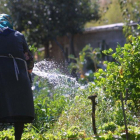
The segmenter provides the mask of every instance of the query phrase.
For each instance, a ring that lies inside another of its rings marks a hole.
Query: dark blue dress
[[[27,60],[26,61],[25,56],[24,54],[29,52],[29,50],[26,42],[24,36],[19,32],[8,28],[1,32],[0,33],[0,123],[7,122],[13,123],[16,122],[24,122],[31,123],[34,118],[34,112],[33,97],[31,89],[31,85],[27,69],[32,69],[33,67],[33,61]]]

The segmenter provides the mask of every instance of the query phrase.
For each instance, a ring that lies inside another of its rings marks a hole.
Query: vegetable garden
[[[34,87],[35,87],[33,91],[34,95],[35,113],[35,119],[33,124],[27,124],[24,130],[22,139],[25,140],[53,140],[57,139],[80,140],[116,140],[114,139],[123,140],[127,139],[132,140],[140,140],[140,121],[139,123],[140,115],[140,49],[140,38],[138,35],[137,37],[129,36],[129,42],[122,47],[118,44],[115,53],[112,49],[104,50],[103,54],[110,55],[114,58],[115,62],[104,62],[107,66],[105,71],[99,69],[94,72],[87,74],[81,73],[81,71],[85,62],[85,57],[89,55],[92,59],[99,55],[98,51],[94,50],[89,46],[83,49],[78,58],[75,65],[81,74],[81,77],[79,87],[75,87],[73,90],[73,94],[66,95],[66,91],[70,93],[71,92],[69,79],[64,87],[53,87],[49,85],[48,79],[35,76],[34,79]],[[91,115],[92,111],[91,106],[91,102],[87,97],[94,94],[97,94],[96,103],[97,103],[96,108],[95,116],[97,132],[95,136],[92,129],[92,124]],[[0,140],[14,140],[14,131],[13,127],[8,126],[7,129],[3,129],[3,131],[0,131]]]

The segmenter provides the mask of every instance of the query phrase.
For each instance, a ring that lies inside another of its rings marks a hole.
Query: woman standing
[[[0,123],[14,123],[15,129],[15,140],[20,140],[23,131],[24,125],[24,123],[30,123],[33,121],[34,117],[34,112],[33,97],[31,89],[31,85],[29,75],[32,71],[34,65],[33,60],[33,58],[30,53],[26,42],[24,36],[20,32],[13,30],[13,25],[12,20],[10,16],[6,14],[0,14]]]

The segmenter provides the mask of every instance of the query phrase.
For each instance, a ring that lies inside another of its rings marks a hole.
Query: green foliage
[[[37,52],[38,51],[37,46],[36,48],[34,44],[30,46],[29,47],[30,51]]]
[[[120,10],[119,2],[116,0],[111,0],[111,3],[107,5],[107,9],[108,8],[104,14],[104,16],[103,16],[101,21],[99,21],[103,24],[104,22],[104,25],[107,24],[119,23],[124,21],[123,17],[121,13],[121,8]]]
[[[69,55],[69,58],[75,60],[75,64],[74,62],[69,65],[69,68],[72,72],[73,68],[74,70],[75,68],[78,75],[80,74],[80,79],[78,80],[82,82],[80,83],[90,82],[88,81],[92,81],[94,80],[93,78],[94,76],[93,71],[94,73],[97,69],[97,65],[99,62],[99,58],[101,58],[100,50],[97,48],[93,49],[90,45],[86,45],[79,54],[79,57],[75,58],[74,55]],[[88,69],[89,70],[91,70],[87,72],[89,73],[86,73]]]
[[[98,26],[105,25],[109,24],[120,23],[124,22],[124,20],[120,6],[120,4],[118,0],[107,0],[105,1],[100,1],[100,8],[99,12],[101,17],[99,20],[95,21],[91,21],[87,23],[86,23],[85,27],[89,27]]]
[[[14,138],[13,134],[14,136],[14,129],[8,129],[6,130],[0,131],[0,140],[13,140]]]
[[[41,140],[58,140],[67,139],[65,140],[69,139],[67,140],[72,139],[77,140],[82,139],[80,140],[84,139],[85,136],[83,135],[85,135],[84,132],[83,132],[78,128],[80,127],[74,126],[72,127],[68,130],[60,129],[57,133],[53,134],[53,133],[46,132],[42,134],[36,133],[33,129],[29,132],[22,133],[24,134],[23,135],[22,140],[28,140],[32,139],[36,140],[40,139]]]
[[[66,35],[67,33],[74,34],[83,31],[83,27],[86,22],[92,20],[96,20],[99,18],[98,11],[98,3],[95,1],[91,3],[90,1],[86,0],[80,0],[74,1],[76,0],[70,0],[66,1],[62,0],[58,1],[59,0],[44,0],[36,1],[38,0],[33,1],[23,0],[18,1],[16,0],[12,1],[10,0],[4,1],[6,0],[1,0],[2,2],[0,3],[4,3],[6,4],[5,8],[3,5],[3,8],[8,9],[12,15],[14,19],[16,27],[17,30],[21,31],[25,31],[29,38],[29,40],[32,44],[36,42],[38,44],[43,44],[44,46],[46,40],[48,40],[52,39],[57,36]]]
[[[35,119],[34,123],[33,123],[36,128],[38,132],[42,133],[53,127],[55,121],[57,121],[57,120],[60,115],[62,111],[65,107],[66,103],[65,97],[61,94],[57,94],[59,93],[55,90],[57,92],[53,92],[53,88],[52,90],[47,80],[39,80],[39,77],[35,77],[35,80],[34,80],[36,88],[34,91],[35,97],[34,101],[35,111]]]
[[[103,50],[103,53],[106,55],[110,55],[113,51],[113,49],[111,48],[108,50]]]
[[[91,132],[92,134],[91,121],[91,106],[90,101],[87,100],[87,96],[85,94],[83,89],[82,91],[82,86],[79,90],[79,94],[80,93],[84,95],[79,95],[75,96],[71,105],[66,107],[64,111],[62,113],[58,121],[58,123],[57,121],[54,128],[54,132],[58,132],[57,131],[63,128],[65,131],[68,130],[75,130],[75,131],[79,129],[80,131],[84,131],[86,135],[88,132],[89,136]],[[76,126],[78,127],[75,127]]]
[[[132,22],[133,21],[137,22],[139,19],[138,20],[139,15],[139,11],[138,7],[139,3],[139,0],[128,1],[126,0],[118,0],[118,1],[120,5],[121,11],[122,9],[122,14],[124,18],[124,20],[128,23]]]
[[[106,123],[101,127],[103,128],[99,127],[99,129],[102,129],[106,132],[110,131],[113,132],[115,131],[117,127],[115,123],[113,122],[108,122],[110,123]]]
[[[124,109],[125,107],[126,119],[129,125],[130,124],[134,125],[138,124],[138,120],[135,115],[136,111],[137,112],[135,108],[135,106],[132,100],[127,100],[127,102],[123,104],[125,104],[125,105]],[[122,109],[122,105],[120,100],[119,100],[117,101],[116,101],[113,113],[114,113],[114,118],[113,118],[115,123],[120,126],[124,125],[124,118]]]
[[[48,139],[46,140],[70,139],[72,138],[76,140],[93,140],[114,140],[114,134],[121,138],[120,134],[124,132],[125,128],[124,126],[119,127],[121,126],[116,125],[116,123],[113,119],[116,114],[115,113],[115,112],[116,104],[109,104],[110,97],[108,101],[104,94],[104,96],[100,94],[99,94],[97,98],[98,103],[96,107],[96,126],[98,131],[99,137],[93,137],[92,125],[91,118],[91,101],[86,98],[94,92],[96,92],[101,93],[99,88],[96,89],[94,88],[95,84],[91,82],[88,86],[80,87],[77,91],[76,95],[70,103],[64,107],[62,112],[61,113],[61,114],[55,123],[53,124],[54,126],[46,129],[45,126],[40,127],[40,126],[35,128],[34,124],[29,124],[25,127],[23,135],[22,140],[28,140],[32,139],[37,140],[39,139],[44,140]],[[140,131],[140,128],[136,126],[129,126],[128,129],[135,134],[135,138],[139,136],[138,132]],[[46,91],[41,91],[43,92],[34,96],[36,96],[36,97],[35,101],[37,98],[41,100],[43,105],[43,100],[48,96],[39,96],[43,94],[47,95],[49,93],[43,93]],[[40,112],[38,115],[43,118],[44,114],[41,112],[42,108],[39,108]],[[103,122],[102,124],[103,119],[107,117],[107,115],[108,122],[107,123]],[[128,101],[128,106],[133,106],[132,102]],[[54,106],[49,109],[57,109],[57,105],[54,105]],[[9,134],[11,133],[6,132],[6,136],[10,138]],[[100,116],[99,115],[103,109],[104,113]],[[40,119],[37,123],[42,124]],[[59,97],[55,99],[59,102]],[[110,116],[112,116],[113,117],[109,119],[111,120],[108,119]],[[50,114],[49,112],[45,114],[46,115]],[[44,119],[41,120],[43,121],[45,125]],[[102,104],[102,102],[104,100],[104,104]],[[0,139],[2,136],[4,135],[0,135]],[[41,86],[39,87],[43,87],[43,85]],[[42,90],[44,89],[40,89],[40,91]],[[111,121],[112,118],[113,123]],[[12,136],[13,138],[13,134],[12,132]],[[48,101],[47,104],[49,104]],[[102,129],[102,131],[99,130]],[[113,131],[115,132],[110,132]],[[101,100],[102,97],[102,101]]]
[[[140,11],[138,7],[140,6],[138,6],[140,3],[140,1],[138,0],[129,1],[125,0],[118,0],[120,4],[121,12],[122,10],[122,15],[124,19],[125,25],[123,29],[123,31],[125,35],[127,42],[129,42],[129,39],[128,39],[130,35],[137,36],[139,34],[139,30],[137,30],[137,26],[136,23],[139,23]],[[132,24],[134,23],[135,25]]]
[[[7,6],[0,6],[2,7],[2,11],[6,10],[10,11],[10,13],[14,20],[15,29],[19,31],[24,33],[27,37],[28,44],[35,44],[36,47],[44,46],[47,50],[49,42],[50,41],[54,40],[60,49],[66,61],[68,62],[66,53],[61,44],[57,41],[57,37],[60,36],[65,36],[69,38],[71,40],[70,44],[70,53],[75,54],[73,46],[73,38],[75,34],[80,33],[84,31],[84,26],[87,21],[100,19],[99,18],[99,14],[98,12],[99,6],[97,1],[92,2],[88,0],[70,0],[66,1],[62,0],[58,1],[59,0],[36,0],[32,1],[26,0],[13,0],[15,1],[7,0],[1,0],[2,2],[1,3]],[[49,56],[44,56],[47,57]]]
[[[10,12],[8,8],[7,9],[7,4],[8,0],[1,0],[0,3],[0,14],[5,13],[9,14]]]
[[[103,88],[105,93],[109,94],[113,96],[117,99],[121,98],[120,97],[120,93],[123,93],[123,97],[125,97],[133,101],[137,107],[139,106],[140,90],[139,84],[140,80],[139,79],[140,73],[139,69],[140,65],[140,53],[139,55],[140,47],[139,49],[140,41],[140,37],[132,37],[131,35],[130,39],[130,43],[124,45],[124,47],[122,47],[119,45],[117,46],[116,51],[116,52],[112,54],[112,56],[115,60],[115,62],[104,62],[107,64],[107,68],[106,71],[101,71],[99,70],[95,75],[97,79],[96,81],[97,85]]]

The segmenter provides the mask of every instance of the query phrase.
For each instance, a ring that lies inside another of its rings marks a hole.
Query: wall
[[[78,56],[79,53],[85,45],[89,44],[94,48],[101,47],[99,48],[103,49],[102,47],[103,41],[104,41],[106,45],[104,45],[104,49],[108,49],[111,48],[114,50],[114,52],[118,42],[122,47],[125,44],[126,40],[123,34],[122,27],[124,26],[121,24],[117,24],[117,27],[116,24],[113,24],[113,25],[97,27],[86,30],[85,31],[83,34],[79,34],[75,35],[74,40],[74,44],[76,55]],[[63,54],[62,53],[60,49],[57,44],[53,41],[52,42],[52,56],[55,61],[60,62],[64,60]],[[57,38],[58,42],[62,45],[65,51],[67,50],[68,56],[70,53],[70,47],[69,49],[70,43],[70,39],[69,41],[68,37],[61,37]],[[111,58],[107,58],[107,57],[104,59],[109,59],[111,62]]]

